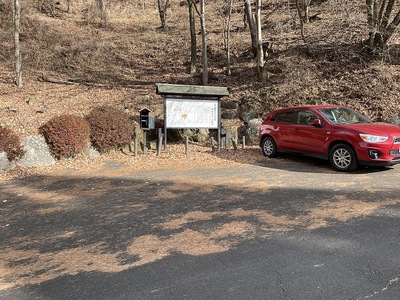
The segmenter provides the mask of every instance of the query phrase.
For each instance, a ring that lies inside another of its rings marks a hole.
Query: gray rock
[[[239,117],[238,112],[236,109],[225,109],[221,114],[221,118],[224,119],[237,119]]]
[[[98,157],[100,156],[100,152],[94,148],[93,147],[89,147],[85,149],[84,148],[83,154],[87,156],[88,157]]]
[[[207,129],[184,129],[183,134],[183,135],[188,137],[191,140],[195,142],[203,142],[208,140],[209,138],[209,130]]]
[[[55,164],[55,158],[52,156],[48,146],[43,136],[37,135],[33,136],[28,136],[23,142],[23,146],[26,151],[25,155],[19,160],[17,164],[24,167],[32,167],[49,166]]]
[[[224,109],[238,109],[239,106],[239,102],[237,101],[226,101],[221,103],[221,107]]]
[[[0,171],[6,171],[14,168],[15,167],[15,163],[9,161],[7,157],[7,153],[5,152],[0,152]]]
[[[246,125],[245,134],[246,140],[246,144],[251,145],[257,145],[258,143],[258,138],[259,126],[262,122],[262,119],[254,118],[256,119],[250,119]]]

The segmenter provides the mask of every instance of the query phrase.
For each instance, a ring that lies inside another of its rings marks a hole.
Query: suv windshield
[[[362,115],[350,109],[346,108],[322,108],[324,109],[319,109],[319,111],[330,123],[335,124],[344,124],[365,123],[371,123],[371,120],[370,120]]]

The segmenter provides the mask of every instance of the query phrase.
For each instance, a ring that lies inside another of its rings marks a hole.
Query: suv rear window
[[[271,120],[271,121],[280,122],[289,122],[289,123],[293,122],[294,111],[282,111],[284,112],[279,112],[272,117]]]

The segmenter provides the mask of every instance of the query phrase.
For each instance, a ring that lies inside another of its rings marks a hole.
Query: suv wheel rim
[[[267,155],[271,155],[273,153],[274,149],[273,143],[269,140],[267,140],[264,145],[264,151]]]
[[[343,169],[347,167],[351,164],[351,159],[352,161],[351,154],[345,149],[341,148],[339,149],[338,149],[334,152],[333,159],[334,162],[338,167]]]

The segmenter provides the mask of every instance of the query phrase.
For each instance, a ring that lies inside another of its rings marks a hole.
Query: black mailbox
[[[140,128],[143,130],[148,130],[153,129],[155,128],[154,119],[152,115],[151,117],[151,110],[145,108],[141,110],[140,111]]]

